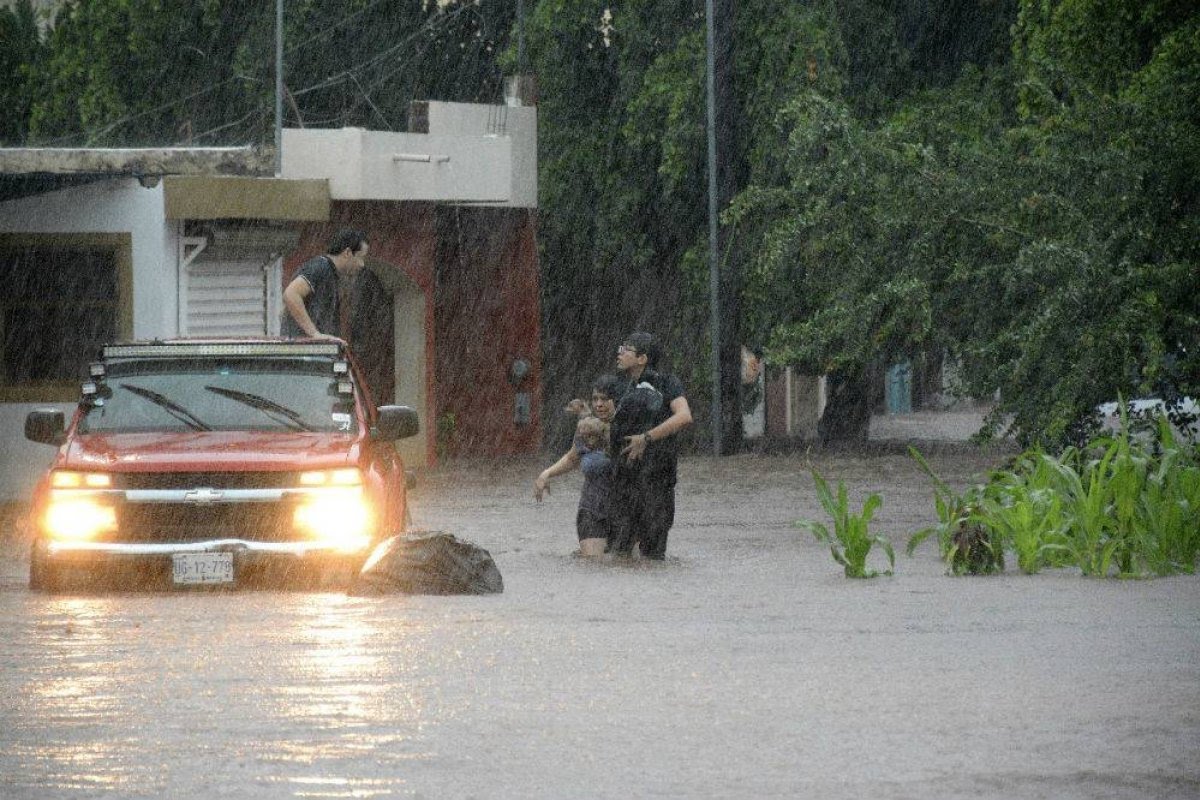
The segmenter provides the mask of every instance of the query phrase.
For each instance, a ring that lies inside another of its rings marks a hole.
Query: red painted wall
[[[363,202],[334,202],[329,223],[309,224],[302,229],[300,244],[284,262],[285,287],[305,260],[324,252],[329,237],[343,225],[364,229],[371,244],[370,260],[392,264],[424,291],[426,302],[426,387],[433,418],[421,410],[429,463],[436,463],[438,421],[454,418],[453,432],[443,444],[448,455],[495,456],[537,452],[541,443],[540,414],[541,373],[539,292],[535,210],[439,207],[428,203]],[[517,392],[528,392],[531,401],[529,425],[514,424],[514,405]],[[515,358],[525,358],[531,365],[530,374],[515,388],[508,379],[508,369]]]
[[[452,454],[482,456],[537,452],[541,446],[540,407],[541,380],[539,288],[536,237],[536,211],[520,209],[445,207],[438,210],[438,248],[434,313],[439,415],[453,414],[455,432],[447,447]],[[530,394],[530,421],[522,426],[515,423],[514,405],[518,392]],[[528,361],[531,371],[518,386],[509,382],[510,365],[518,358]]]

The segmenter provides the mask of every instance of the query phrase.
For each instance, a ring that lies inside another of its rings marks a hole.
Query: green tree
[[[263,144],[273,141],[275,5],[264,0],[250,2],[162,0],[70,0],[59,8],[48,37],[45,64],[32,69],[38,98],[29,115],[30,137],[38,142],[100,145]],[[301,0],[285,5],[285,125],[325,127],[360,126],[394,131],[406,129],[410,100],[423,99],[496,102],[500,97],[502,76],[496,57],[507,45],[513,21],[512,4],[461,1],[442,4],[368,0]]]
[[[0,122],[0,145],[22,145],[28,137],[28,121],[35,94],[35,79],[41,68],[46,50],[38,29],[37,18],[29,0],[21,0],[11,7],[0,8],[0,41],[5,43],[0,52],[0,107],[6,110]]]
[[[527,21],[531,62],[540,82],[540,231],[543,284],[542,303],[548,397],[570,396],[599,372],[612,370],[617,341],[634,327],[652,330],[666,340],[676,368],[685,373],[699,360],[704,307],[689,303],[681,264],[704,227],[703,82],[702,16],[698,21],[695,2],[640,2],[615,5],[597,0],[542,0]]]
[[[265,52],[257,61],[257,71],[247,74],[236,68],[245,57],[238,49],[254,28],[266,24],[271,7],[261,0],[248,5],[205,0],[122,0],[108,3],[74,0],[60,6],[48,39],[49,53],[30,120],[30,135],[35,141],[99,145],[147,145],[189,141],[211,129],[225,129],[229,141],[244,143],[246,130],[261,130],[269,108],[257,108],[247,86],[264,85],[270,60]]]
[[[967,388],[981,397],[1000,392],[995,424],[1010,420],[1023,441],[1062,442],[1100,400],[1149,392],[1196,392],[1197,290],[1195,151],[1197,49],[1195,18],[1168,4],[1108,14],[1109,23],[1125,20],[1125,31],[1108,31],[1102,56],[1072,51],[1089,40],[1078,27],[1091,19],[1073,4],[1031,2],[1022,4],[1012,67],[991,62],[983,73],[968,69],[952,86],[938,87],[914,74],[915,90],[878,119],[865,115],[851,92],[839,97],[807,88],[786,106],[775,127],[780,154],[737,202],[730,216],[753,242],[749,257],[761,314],[757,326],[771,331],[769,355],[833,372],[838,386],[905,354],[942,349],[963,359]],[[865,418],[851,406],[841,436]]]

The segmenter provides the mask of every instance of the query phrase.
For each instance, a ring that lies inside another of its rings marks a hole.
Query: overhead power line
[[[374,105],[366,93],[378,87],[379,81],[368,82],[366,88],[355,78],[356,74],[386,60],[419,38],[437,32],[466,12],[475,12],[471,3],[465,3],[449,12],[442,12],[430,17],[417,29],[397,43],[334,75],[326,77],[315,83],[292,92],[293,98],[341,83],[350,78],[370,105]],[[124,115],[95,130],[51,138],[44,143],[51,146],[62,145],[82,137],[93,139],[104,136],[132,122],[194,101],[239,81],[262,83],[265,78],[240,73],[217,81],[184,96],[163,102],[153,107]],[[318,39],[327,36],[387,0],[377,0],[369,5],[345,15],[336,22],[289,48],[292,53]],[[195,138],[233,127],[259,112],[250,112],[237,121],[222,124],[198,134],[192,134]],[[274,61],[273,54],[265,54],[259,58],[250,60],[252,64],[263,67],[265,71]],[[323,122],[336,122],[338,118],[332,118]],[[310,124],[321,121],[309,120]]]

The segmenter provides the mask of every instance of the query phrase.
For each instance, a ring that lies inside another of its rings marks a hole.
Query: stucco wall
[[[426,463],[436,462],[438,420],[454,419],[453,434],[444,444],[449,455],[494,456],[536,452],[540,446],[540,323],[535,211],[524,209],[452,207],[424,203],[334,202],[329,224],[310,224],[303,229],[300,245],[285,261],[285,285],[304,260],[323,251],[329,235],[344,224],[365,230],[370,242],[369,260],[383,262],[398,270],[424,294],[425,385],[420,416]],[[509,368],[518,357],[529,362],[530,372],[518,387],[509,382]],[[527,425],[514,422],[517,394],[526,394],[531,409]],[[409,331],[396,339],[411,350],[417,331]],[[396,375],[398,396],[409,377]],[[404,353],[399,353],[400,371],[404,371]]]
[[[162,185],[144,189],[135,178],[105,181],[0,203],[0,233],[128,233],[131,237],[133,284],[133,337],[140,338],[174,335],[177,331],[177,264],[175,226],[164,217]]]
[[[132,301],[133,337],[140,338],[174,335],[177,331],[177,267],[175,226],[164,218],[162,187],[144,188],[134,178],[100,182],[0,203],[0,233],[40,234],[45,233],[124,233],[130,235],[133,282]],[[25,415],[33,408],[59,407],[70,413],[74,406],[60,403],[0,403],[0,438],[7,452],[0,462],[0,500],[26,500],[35,482],[54,455],[54,448],[26,441],[23,431]]]
[[[429,101],[428,106],[429,137],[436,142],[440,137],[454,134],[501,137],[511,142],[508,170],[509,189],[507,202],[491,204],[511,207],[536,208],[538,203],[537,182],[537,108],[532,106],[503,106]]]

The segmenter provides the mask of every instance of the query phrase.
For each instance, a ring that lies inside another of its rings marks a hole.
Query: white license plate
[[[208,584],[229,583],[234,581],[233,560],[233,552],[204,552],[202,553],[187,553],[173,554],[173,581],[177,584]]]

